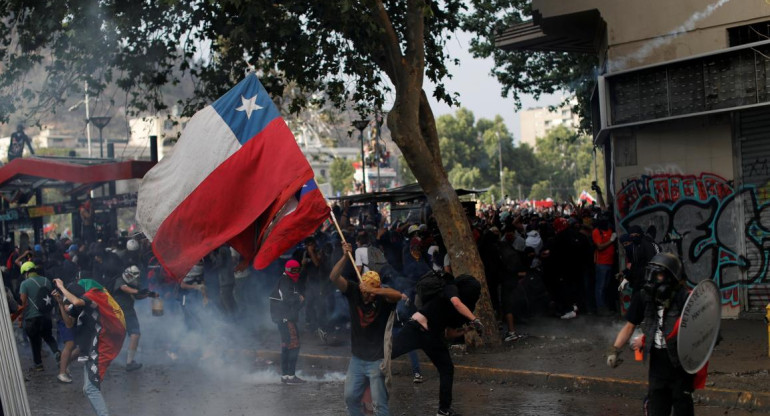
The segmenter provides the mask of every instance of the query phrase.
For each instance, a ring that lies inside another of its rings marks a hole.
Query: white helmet
[[[130,285],[134,285],[137,281],[141,273],[139,268],[135,265],[131,265],[123,271],[122,277],[126,284]]]
[[[140,246],[138,241],[134,239],[129,239],[126,244],[126,248],[127,250],[132,252],[137,251],[139,250]]]

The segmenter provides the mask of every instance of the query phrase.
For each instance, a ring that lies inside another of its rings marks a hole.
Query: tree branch
[[[405,37],[406,43],[406,59],[412,70],[415,74],[420,74],[419,81],[419,87],[421,90],[425,61],[425,52],[424,47],[425,43],[424,36],[425,25],[424,20],[424,12],[426,5],[424,0],[408,0],[407,5],[407,21]]]
[[[419,118],[421,135],[431,153],[432,157],[438,164],[443,166],[439,144],[439,140],[434,116],[428,100],[425,91],[421,90],[419,109]]]
[[[397,89],[402,82],[403,72],[403,56],[400,47],[400,42],[390,19],[382,1],[383,0],[374,0],[372,7],[372,16],[381,29],[380,36],[385,53],[385,61],[384,66],[392,66],[391,70],[394,77],[391,78]],[[386,73],[390,72],[383,68]]]

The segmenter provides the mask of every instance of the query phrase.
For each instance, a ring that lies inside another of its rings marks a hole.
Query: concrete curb
[[[513,384],[537,387],[543,386],[560,389],[587,392],[593,391],[609,394],[644,397],[648,383],[632,380],[524,370],[502,369],[461,365],[455,365],[455,378],[468,381],[494,382],[501,384]],[[728,408],[735,408],[754,411],[770,411],[770,392],[752,392],[728,389],[707,388],[694,392],[694,400],[698,403]],[[345,371],[349,361],[349,357],[312,354],[301,354],[300,356],[306,365],[340,371]],[[392,362],[392,371],[397,374],[411,374],[411,368],[407,360],[399,359]],[[255,352],[258,358],[276,361],[280,359],[280,351],[259,350]],[[433,366],[428,362],[421,362],[422,366]]]

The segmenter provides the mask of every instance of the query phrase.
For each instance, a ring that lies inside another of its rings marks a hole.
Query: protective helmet
[[[123,271],[122,277],[126,284],[133,285],[137,281],[140,276],[140,269],[136,265],[132,265],[127,268]]]
[[[287,261],[285,265],[285,269],[284,271],[287,276],[293,279],[297,279],[300,275],[301,267],[297,260],[292,259]]]
[[[361,277],[362,282],[369,286],[377,288],[381,287],[381,280],[379,274],[376,272],[371,270],[364,273]]]
[[[407,234],[411,236],[414,233],[418,232],[420,229],[418,225],[411,225],[408,229]]]
[[[133,252],[138,251],[140,247],[138,241],[134,239],[129,239],[126,243],[126,249],[129,251]]]
[[[569,227],[569,225],[568,221],[564,218],[560,217],[561,218],[556,218],[553,222],[553,227],[556,233],[560,233],[565,230]]]
[[[37,267],[35,263],[31,261],[26,261],[28,262],[23,263],[20,268],[20,272],[23,274],[32,271],[34,271]]]
[[[682,277],[682,264],[680,260],[676,255],[669,253],[657,253],[648,263],[648,268],[656,266],[660,268],[664,269],[669,272],[672,277],[676,280],[680,280]]]

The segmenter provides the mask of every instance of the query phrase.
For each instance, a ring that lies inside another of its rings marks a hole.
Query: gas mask
[[[679,285],[678,280],[674,278],[669,270],[657,264],[650,264],[646,267],[645,282],[642,290],[648,300],[667,307],[670,302]]]

